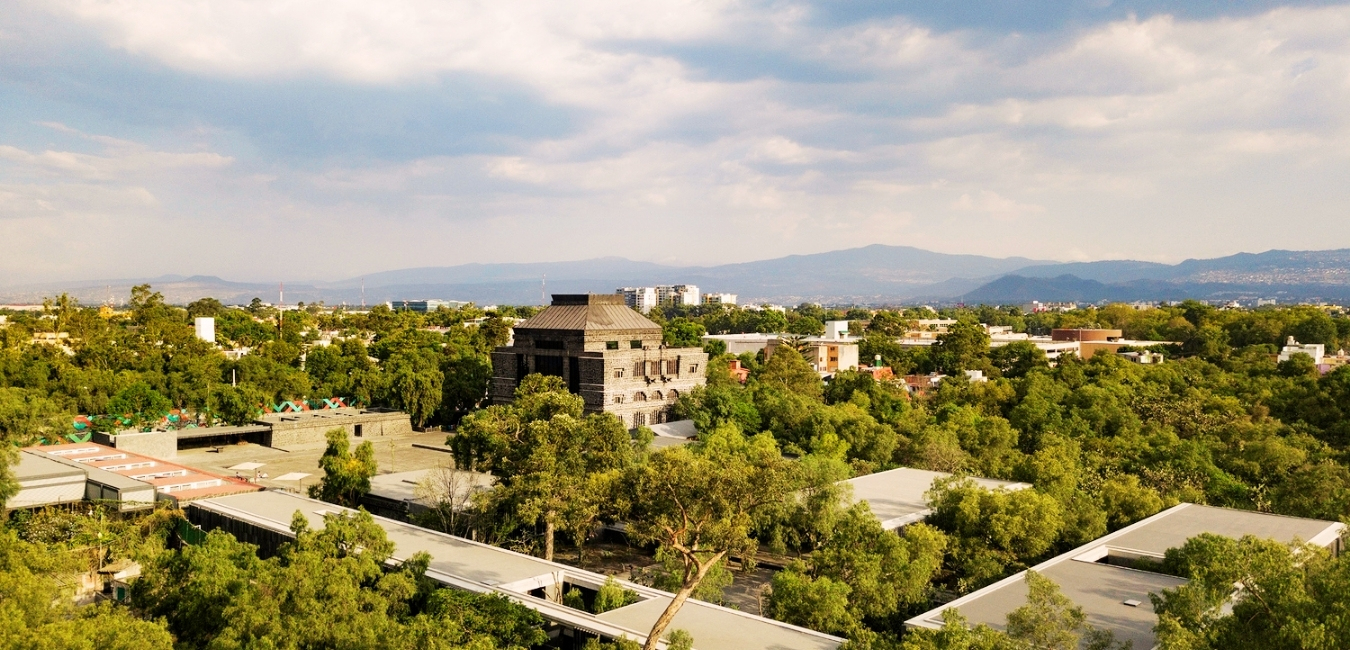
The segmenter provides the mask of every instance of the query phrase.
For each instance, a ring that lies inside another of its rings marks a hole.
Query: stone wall
[[[128,452],[165,460],[175,458],[177,454],[177,433],[173,431],[162,431],[142,432],[128,431],[116,435],[100,432],[93,432],[93,442]]]
[[[395,411],[348,409],[334,409],[299,413],[271,414],[258,422],[271,426],[271,431],[266,437],[266,445],[282,449],[293,447],[325,443],[327,431],[341,427],[355,443],[366,440],[405,437],[413,434],[410,419],[406,413]]]

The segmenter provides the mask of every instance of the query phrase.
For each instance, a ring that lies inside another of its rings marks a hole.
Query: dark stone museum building
[[[661,327],[625,305],[621,295],[554,295],[551,306],[514,327],[514,345],[497,348],[492,354],[494,376],[491,388],[492,403],[509,404],[520,381],[528,374],[536,373],[563,377],[570,391],[584,398],[586,412],[613,412],[630,427],[661,423],[669,420],[670,410],[679,395],[705,383],[706,353],[699,347],[676,348],[663,345]]]

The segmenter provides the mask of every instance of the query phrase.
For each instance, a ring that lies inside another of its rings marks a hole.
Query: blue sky
[[[1188,2],[699,2],[359,0],[14,0],[0,15],[0,239],[0,283],[206,273],[244,281],[338,279],[386,269],[466,263],[580,259],[610,255],[674,264],[714,264],[885,243],[949,252],[1069,260],[1129,258],[1168,262],[1274,248],[1323,249],[1350,245],[1350,5],[1331,3]]]

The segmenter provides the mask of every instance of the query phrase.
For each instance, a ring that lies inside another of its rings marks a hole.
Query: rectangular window
[[[670,375],[674,375],[678,374],[678,362],[674,360],[668,360],[664,363],[666,364],[666,369],[665,374]]]
[[[536,355],[534,359],[535,372],[539,374],[552,376],[563,377],[564,369],[564,364],[563,357],[553,356]]]
[[[606,350],[619,350],[619,341],[607,341],[606,344]]]
[[[624,396],[622,395],[615,395],[613,398],[613,403],[618,404],[622,404],[624,401]]]
[[[614,371],[614,378],[623,378],[625,373],[623,368],[616,368]]]
[[[641,340],[630,340],[630,349],[639,349],[643,348]]]
[[[698,370],[698,364],[690,364],[688,372],[692,373],[696,373]]]

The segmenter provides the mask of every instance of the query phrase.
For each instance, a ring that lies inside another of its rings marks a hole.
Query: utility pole
[[[366,308],[366,302],[364,290],[364,277],[361,280],[361,286],[360,290],[361,298],[361,309],[364,311]]]
[[[541,276],[541,305],[547,306],[546,291],[546,273]]]

